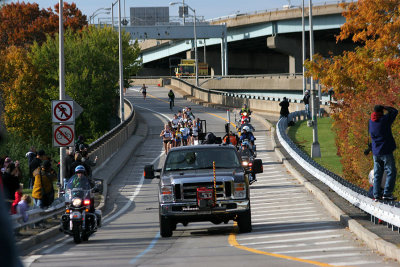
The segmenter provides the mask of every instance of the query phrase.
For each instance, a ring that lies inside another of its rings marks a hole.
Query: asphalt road
[[[147,137],[134,153],[126,165],[114,179],[109,187],[103,227],[86,242],[76,245],[71,238],[61,234],[45,243],[33,248],[32,252],[24,258],[25,266],[211,266],[307,266],[311,265],[324,266],[399,266],[396,262],[388,260],[367,248],[352,234],[331,217],[318,201],[288,173],[282,164],[277,163],[270,141],[270,134],[262,123],[252,120],[256,130],[258,157],[262,159],[264,164],[264,173],[257,176],[258,181],[251,186],[251,197],[253,232],[246,234],[236,234],[237,227],[232,223],[216,225],[207,222],[190,224],[185,227],[179,223],[171,238],[159,238],[157,180],[144,180],[142,174],[144,164],[153,164],[161,166],[165,157],[162,151],[162,144],[159,134],[165,122],[172,116],[167,99],[167,89],[149,86],[147,100],[143,99],[137,88],[129,89],[126,97],[132,101],[143,125],[138,132]],[[177,96],[174,111],[183,106],[191,106],[196,116],[207,120],[207,129],[219,136],[223,135],[226,112],[192,104]]]

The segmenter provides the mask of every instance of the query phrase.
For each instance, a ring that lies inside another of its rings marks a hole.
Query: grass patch
[[[315,158],[314,160],[322,166],[331,171],[341,176],[343,175],[342,166],[340,162],[340,158],[337,154],[337,149],[335,145],[335,133],[331,130],[332,124],[332,118],[319,118],[318,121],[318,140],[320,145],[321,153],[321,158]],[[289,127],[288,135],[297,146],[298,146],[309,155],[311,155],[311,147],[313,140],[313,127],[307,127],[307,121],[303,121],[301,122],[297,122],[295,126]]]

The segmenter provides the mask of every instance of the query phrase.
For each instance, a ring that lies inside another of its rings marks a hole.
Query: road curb
[[[130,141],[133,143],[128,146],[124,146],[121,150],[125,149],[125,151],[114,153],[110,158],[117,157],[119,158],[112,163],[113,167],[111,172],[106,175],[103,180],[103,189],[102,200],[96,208],[102,211],[105,207],[108,189],[108,185],[118,173],[122,167],[126,165],[132,154],[139,145],[140,145],[147,135],[148,131],[148,127],[145,123],[140,128],[142,132],[138,136],[138,118],[135,113],[136,118],[135,127],[133,133],[126,143]],[[59,225],[57,225],[28,238],[22,240],[16,243],[16,245],[21,253],[22,252],[60,233],[59,229]],[[108,166],[106,164],[111,164],[110,160],[98,168],[94,172],[94,176]],[[128,154],[128,156],[118,157],[119,153],[123,153]],[[134,140],[130,139],[138,138]]]

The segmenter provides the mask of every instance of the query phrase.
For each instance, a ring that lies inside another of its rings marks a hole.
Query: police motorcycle
[[[100,210],[94,210],[94,192],[101,192],[102,185],[101,181],[97,180],[95,185],[93,188],[85,186],[75,188],[71,183],[71,178],[63,193],[65,198],[65,211],[61,218],[61,222],[60,231],[73,237],[75,243],[78,244],[82,241],[88,241],[90,236],[97,231],[100,226],[101,228],[101,219],[102,215]]]
[[[239,150],[239,153],[241,157],[242,163],[243,168],[248,172],[249,184],[252,184],[257,181],[256,177],[256,173],[252,170],[255,169],[262,169],[262,161],[259,159],[255,159],[254,153],[249,147],[250,142],[246,139],[247,140],[243,140]]]

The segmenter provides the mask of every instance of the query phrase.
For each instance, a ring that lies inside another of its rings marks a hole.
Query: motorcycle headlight
[[[249,162],[247,161],[243,161],[242,164],[243,167],[247,167],[249,164]]]
[[[72,205],[75,207],[80,207],[82,202],[83,201],[79,198],[74,198],[72,201]]]

